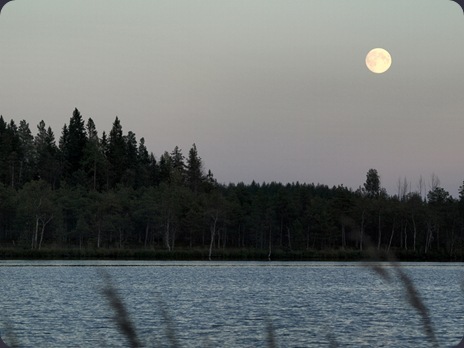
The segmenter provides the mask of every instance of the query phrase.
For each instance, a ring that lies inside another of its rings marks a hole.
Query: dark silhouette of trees
[[[79,111],[75,109],[69,123],[64,125],[57,147],[53,130],[41,120],[34,137],[25,119],[17,127],[14,121],[6,122],[0,115],[0,244],[38,249],[46,245],[85,248],[159,248],[172,251],[182,248],[204,248],[208,257],[214,258],[215,251],[231,248],[261,250],[270,259],[279,252],[295,253],[311,250],[365,251],[368,246],[375,246],[379,252],[398,251],[416,256],[434,254],[456,259],[464,257],[464,183],[459,189],[459,197],[455,199],[441,187],[437,176],[432,176],[428,193],[421,177],[417,191],[411,191],[412,186],[406,179],[398,181],[398,195],[389,196],[382,187],[379,172],[369,168],[363,185],[356,192],[341,185],[332,187],[302,183],[240,183],[224,185],[217,182],[210,170],[206,170],[195,143],[185,157],[177,145],[171,152],[163,151],[158,159],[147,148],[144,137],[138,141],[135,132],[124,132],[117,116],[107,137],[107,132],[99,133],[93,120],[89,118],[85,124]]]

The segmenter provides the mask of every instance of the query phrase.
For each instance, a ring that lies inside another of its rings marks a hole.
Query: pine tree
[[[369,169],[369,170],[366,175],[366,181],[364,184],[364,188],[368,196],[372,198],[377,197],[378,197],[381,191],[380,182],[380,178],[378,173],[376,169]]]
[[[66,154],[69,138],[69,132],[68,127],[65,123],[62,129],[62,133],[61,136],[59,140],[59,148],[63,155],[63,156],[67,156]]]
[[[92,119],[89,118],[86,125],[87,136],[88,140],[85,147],[84,154],[82,162],[82,166],[87,176],[90,180],[90,186],[94,191],[103,184],[106,178],[101,174],[104,170],[105,164],[105,158],[95,125]]]
[[[161,181],[160,166],[159,166],[153,153],[150,153],[149,174],[149,179],[150,185],[154,186],[158,186],[159,185]]]
[[[174,182],[179,184],[183,184],[185,181],[185,168],[184,157],[182,153],[182,150],[177,146],[176,145],[170,156],[171,158],[171,167],[172,169],[170,177],[171,182]]]
[[[0,183],[7,185],[8,183],[8,155],[11,150],[9,144],[9,138],[7,132],[7,125],[2,116],[0,114]]]
[[[121,180],[126,168],[126,144],[123,136],[122,127],[118,117],[116,117],[109,135],[107,157],[110,167],[110,172],[109,179],[110,187],[114,187],[117,183],[121,182]]]
[[[111,166],[108,158],[109,148],[109,142],[105,130],[104,132],[103,130],[102,135],[100,142],[100,146],[103,157],[103,168],[104,186],[106,190],[108,190],[110,186],[110,181],[109,183],[110,177],[110,170]]]
[[[29,125],[25,120],[21,120],[18,129],[18,134],[20,142],[20,154],[21,152],[20,160],[18,178],[18,183],[21,187],[25,182],[29,181],[33,178],[33,174],[35,165],[34,158],[35,160],[34,147],[34,138],[29,127]]]
[[[125,170],[123,176],[123,181],[127,187],[128,186],[135,187],[136,177],[137,173],[138,159],[138,150],[136,136],[132,131],[129,131],[127,135],[122,138],[124,138],[126,151],[125,152]]]
[[[8,182],[8,170],[7,172],[8,164],[8,154],[10,150],[10,147],[8,143],[7,126],[6,122],[4,121],[3,116],[0,115],[0,183],[7,184]]]
[[[36,161],[37,164],[36,169],[36,178],[45,180],[54,187],[58,184],[59,180],[60,168],[58,157],[58,148],[56,147],[54,135],[51,127],[46,128],[45,122],[42,120],[37,127],[39,131],[34,139],[35,152],[37,156]]]
[[[100,142],[101,148],[104,155],[107,156],[108,154],[108,148],[109,144],[108,143],[108,139],[105,131],[103,131],[102,136]]]
[[[84,124],[84,121],[80,113],[77,108],[74,111],[69,124],[67,138],[64,144],[63,143],[65,149],[64,154],[64,158],[67,165],[67,171],[65,174],[66,177],[70,177],[74,173],[80,169],[81,163],[84,156],[84,150],[88,141]]]
[[[11,187],[17,187],[17,178],[19,170],[20,156],[20,141],[16,124],[12,119],[8,125],[0,115],[0,181]]]
[[[149,186],[150,184],[150,156],[146,147],[144,138],[142,137],[139,142],[139,145],[137,151],[137,166],[136,183],[136,187]]]
[[[203,167],[201,158],[198,155],[197,149],[195,144],[193,144],[191,150],[190,148],[189,155],[187,161],[187,168],[186,173],[187,183],[190,189],[195,193],[197,193],[202,182],[204,177],[203,172]]]
[[[171,178],[172,167],[172,163],[171,158],[168,152],[165,151],[163,155],[160,157],[159,164],[159,174],[160,182],[170,182]]]

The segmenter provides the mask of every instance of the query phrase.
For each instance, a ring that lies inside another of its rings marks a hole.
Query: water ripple
[[[100,346],[124,347],[128,345],[112,323],[113,314],[101,292],[104,285],[101,275],[101,266],[111,277],[112,283],[124,301],[141,338],[146,346],[165,345],[167,341],[167,328],[171,327],[182,346],[189,347],[221,346],[238,347],[265,347],[268,323],[272,322],[278,346],[291,347],[328,346],[331,337],[344,347],[396,347],[427,346],[420,319],[408,306],[400,282],[387,283],[360,263],[313,262],[303,263],[184,262],[96,261],[0,261],[1,303],[0,331],[5,332],[7,327],[13,327],[14,335],[22,347],[51,347]],[[441,345],[450,346],[457,343],[464,332],[461,289],[462,264],[426,264],[404,263],[403,268],[413,279],[431,313],[431,318]],[[163,314],[163,308],[168,312],[171,322]]]

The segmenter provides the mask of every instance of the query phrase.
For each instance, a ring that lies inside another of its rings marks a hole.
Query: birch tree
[[[205,198],[205,215],[209,222],[210,242],[208,256],[208,258],[211,262],[212,258],[212,251],[214,246],[215,240],[218,234],[220,227],[221,222],[223,222],[225,218],[227,209],[226,202],[223,195],[219,191],[215,190],[207,195]]]
[[[175,183],[160,183],[158,191],[158,208],[157,206],[158,214],[158,220],[163,232],[163,244],[170,252],[175,248],[176,234],[180,225],[181,214],[184,206],[185,188]]]
[[[55,196],[48,183],[43,180],[27,182],[19,193],[18,198],[21,203],[21,211],[23,215],[29,222],[26,227],[32,228],[31,239],[31,249],[40,249],[42,245],[47,226],[54,218],[57,213],[55,202]]]

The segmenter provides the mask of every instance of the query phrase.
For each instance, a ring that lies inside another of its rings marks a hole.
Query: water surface
[[[354,262],[175,262],[129,261],[0,261],[0,329],[5,342],[14,337],[21,347],[127,347],[128,343],[119,333],[112,319],[113,313],[102,293],[105,283],[103,273],[109,274],[113,285],[125,303],[141,340],[145,346],[169,346],[168,331],[172,330],[177,341],[182,347],[267,347],[268,328],[272,326],[278,347],[329,347],[332,340],[344,347],[431,347],[426,339],[420,317],[407,303],[401,282],[389,283],[363,264]],[[464,332],[462,278],[462,263],[401,263],[402,268],[412,277],[429,311],[441,347],[449,347],[458,343]],[[385,264],[387,270],[394,271]]]

